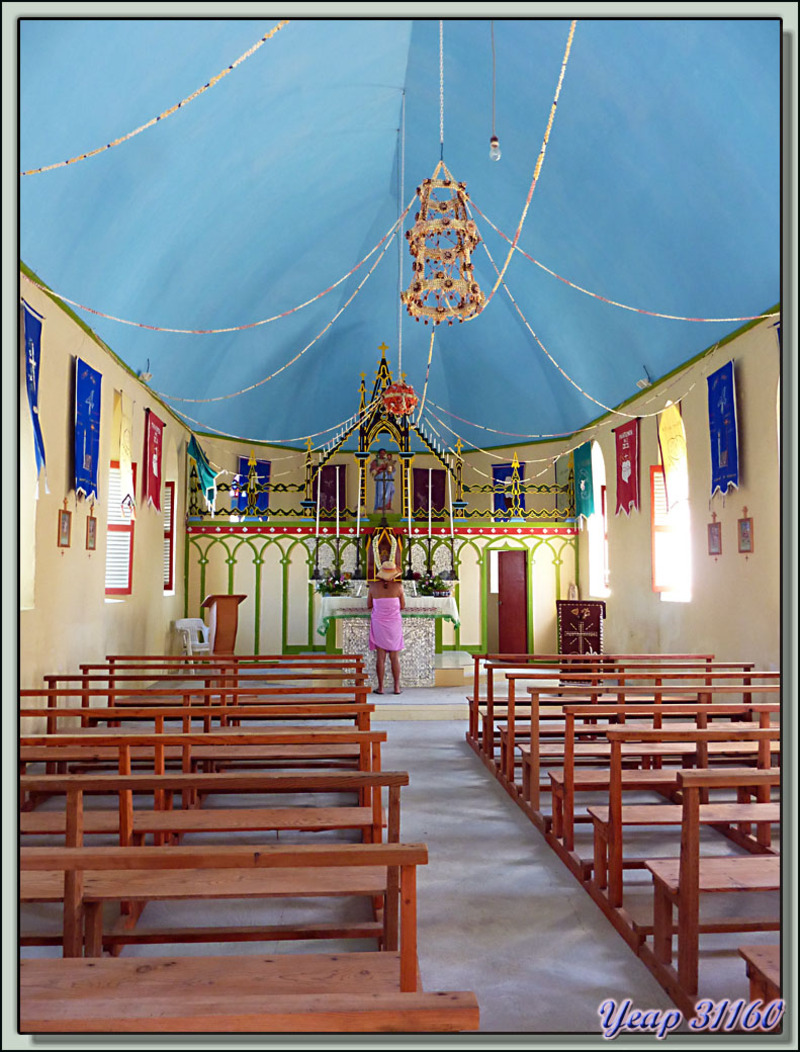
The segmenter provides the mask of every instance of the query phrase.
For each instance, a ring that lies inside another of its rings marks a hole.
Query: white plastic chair
[[[176,619],[175,626],[182,636],[184,652],[188,657],[194,654],[210,653],[209,632],[209,627],[199,618]]]

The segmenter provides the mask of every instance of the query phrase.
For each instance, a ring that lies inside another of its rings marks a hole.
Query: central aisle
[[[483,766],[465,741],[465,719],[433,719],[435,704],[419,714],[423,719],[382,719],[378,710],[372,725],[389,733],[383,752],[383,768],[408,770],[411,784],[403,789],[401,807],[401,840],[427,843],[430,862],[418,871],[420,969],[424,988],[475,990],[480,1005],[481,1031],[526,1034],[569,1033],[601,1036],[597,1007],[609,997],[619,1002],[629,997],[636,1008],[670,1010],[675,1006],[528,821]],[[449,691],[409,691],[402,699],[419,704],[423,696],[450,701]]]

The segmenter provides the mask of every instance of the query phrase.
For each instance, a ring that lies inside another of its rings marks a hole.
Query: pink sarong
[[[371,614],[369,637],[369,645],[371,650],[382,649],[388,651],[401,651],[404,647],[402,620],[399,597],[386,597],[384,598],[373,598],[373,604]]]

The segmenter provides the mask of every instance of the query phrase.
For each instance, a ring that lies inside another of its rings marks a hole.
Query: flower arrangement
[[[346,575],[332,571],[325,574],[317,583],[317,589],[320,594],[331,596],[339,596],[348,594],[349,588],[349,575]]]
[[[450,585],[439,575],[427,571],[421,575],[415,575],[417,591],[419,595],[440,596],[446,596],[450,594]]]

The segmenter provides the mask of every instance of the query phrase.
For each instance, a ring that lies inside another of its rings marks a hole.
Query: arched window
[[[685,434],[679,406],[670,404],[659,417],[658,433],[661,463],[650,467],[651,501],[652,584],[654,591],[659,592],[663,601],[690,602],[692,574],[688,462]]]
[[[608,518],[606,475],[603,455],[598,442],[592,442],[591,452],[594,511],[587,521],[589,556],[589,586],[591,595],[602,597],[609,595]]]

